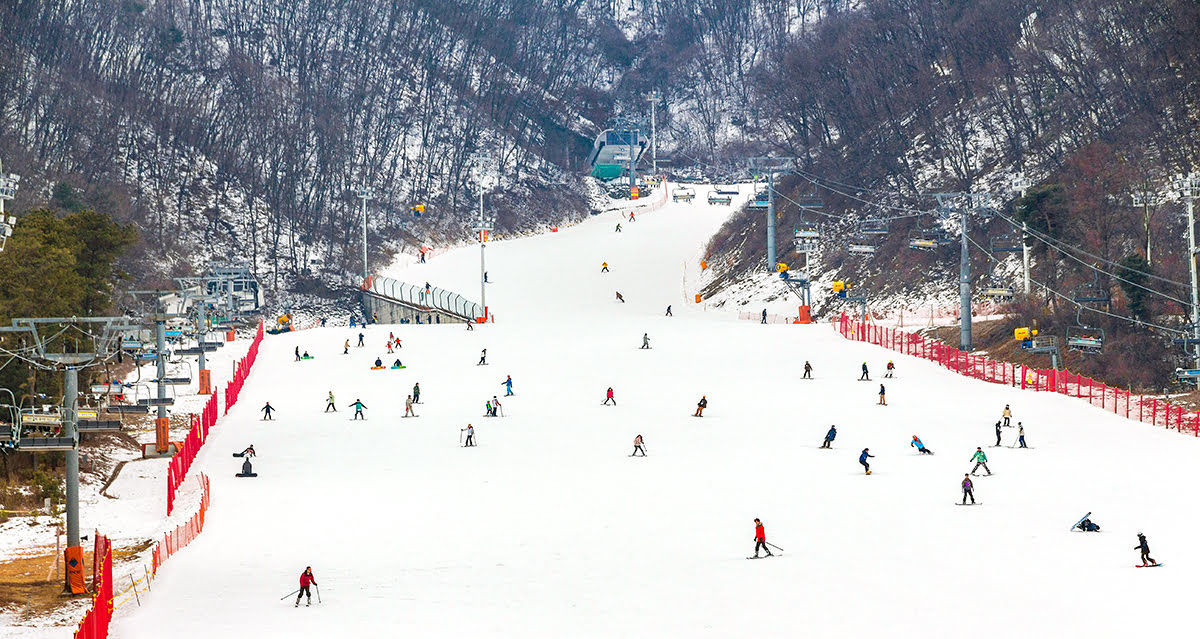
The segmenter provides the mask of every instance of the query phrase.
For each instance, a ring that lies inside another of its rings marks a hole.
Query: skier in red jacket
[[[755,517],[755,540],[756,544],[755,549],[755,558],[759,557],[759,550],[760,548],[765,551],[767,556],[773,556],[766,544],[765,537],[765,530],[763,525],[759,519]]]
[[[311,606],[311,596],[310,585],[318,585],[312,572],[311,567],[307,567],[300,577],[300,588],[295,605],[297,608],[302,596],[307,596],[307,605]]]

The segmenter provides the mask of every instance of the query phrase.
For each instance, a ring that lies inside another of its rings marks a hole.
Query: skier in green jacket
[[[365,419],[363,411],[366,407],[360,400],[356,399],[354,403],[349,406],[355,409],[353,420],[361,419]]]
[[[978,468],[982,465],[989,476],[992,474],[986,463],[987,459],[986,454],[982,451],[981,447],[978,447],[976,452],[969,461],[975,461],[976,463],[970,474],[975,475]]]

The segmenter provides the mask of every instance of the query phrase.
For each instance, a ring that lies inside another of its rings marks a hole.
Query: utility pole
[[[643,97],[650,103],[650,110],[652,134],[651,136],[652,158],[652,170],[654,175],[658,175],[657,168],[656,122],[656,106],[661,97],[658,91],[656,89]]]
[[[776,226],[774,177],[776,173],[786,173],[791,171],[791,164],[797,158],[791,157],[782,158],[770,157],[757,157],[749,159],[753,168],[766,172],[768,180],[768,198],[766,236],[767,272],[775,272],[777,260],[777,255],[775,243],[776,237]]]
[[[101,364],[117,356],[123,333],[138,329],[137,325],[130,325],[127,318],[118,317],[14,318],[9,326],[0,327],[0,332],[26,334],[33,347],[24,355],[41,361],[34,365],[47,370],[62,370],[64,374],[64,396],[60,411],[63,429],[63,439],[70,439],[70,448],[64,450],[66,511],[68,546],[64,559],[67,577],[64,592],[72,592],[71,583],[73,575],[78,586],[83,582],[82,555],[79,516],[79,472],[77,399],[78,395],[78,369]],[[66,343],[59,343],[62,352],[51,352],[50,339],[43,338],[39,330],[39,326],[50,326],[56,331],[60,326],[76,326],[81,334],[93,336],[93,343],[76,344],[77,352],[66,352]],[[84,352],[77,350],[91,347],[95,352]]]
[[[1146,261],[1148,265],[1152,263],[1152,252],[1151,231],[1150,226],[1151,218],[1150,207],[1156,207],[1161,203],[1161,199],[1160,195],[1151,189],[1149,183],[1143,183],[1141,189],[1132,193],[1131,198],[1133,206],[1142,208],[1142,213],[1143,231],[1145,235],[1146,247],[1145,245],[1146,257]]]
[[[628,131],[631,135],[628,148],[629,154],[629,162],[628,167],[630,192],[632,197],[633,190],[637,187],[636,176],[636,149],[640,148],[640,129],[635,127],[632,131]]]
[[[1191,311],[1190,315],[1192,336],[1198,343],[1193,348],[1194,367],[1200,368],[1200,305],[1197,274],[1195,229],[1194,200],[1200,196],[1200,176],[1190,174],[1178,176],[1174,181],[1175,188],[1186,203],[1188,251],[1189,270],[1191,287]]]
[[[986,209],[990,204],[990,195],[985,193],[938,193],[934,195],[938,199],[940,215],[946,216],[958,212],[960,225],[960,267],[959,282],[960,304],[960,350],[969,351],[973,348],[972,331],[972,313],[970,279],[969,246],[969,232],[970,214],[977,209]],[[966,199],[965,205],[953,206],[954,201]]]
[[[490,232],[494,229],[495,217],[490,217],[485,214],[484,203],[485,178],[483,168],[491,164],[492,158],[485,154],[474,154],[472,159],[479,169],[477,182],[479,190],[479,203],[478,218],[474,227],[479,239],[480,251],[480,270],[481,304],[483,308],[485,321],[489,316],[486,298],[486,287],[487,283],[485,255],[486,245]]]
[[[362,201],[361,209],[362,219],[362,234],[363,242],[362,246],[363,268],[363,280],[365,281],[369,275],[367,256],[367,221],[366,208],[367,200],[372,197],[372,193],[369,188],[364,186],[359,189],[357,195]]]
[[[1030,246],[1028,240],[1028,228],[1027,223],[1022,222],[1022,234],[1021,238],[1023,271],[1023,293],[1027,298],[1031,293],[1030,258]],[[1025,198],[1028,189],[1031,185],[1031,181],[1022,173],[1014,177],[1012,188],[1017,193],[1019,198]]]

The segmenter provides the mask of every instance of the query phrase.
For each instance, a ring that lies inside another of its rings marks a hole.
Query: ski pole
[[[782,552],[785,552],[785,550],[769,542],[765,542],[765,540],[764,539],[764,543],[772,547],[773,547]]]
[[[291,596],[289,595],[295,594],[300,592],[300,589],[296,589],[298,590],[292,591],[293,592],[287,594],[280,598],[280,600],[286,599],[287,598]]]
[[[316,591],[318,595],[318,603],[322,603],[319,589],[319,585],[318,585],[314,583],[315,588],[316,586]]]

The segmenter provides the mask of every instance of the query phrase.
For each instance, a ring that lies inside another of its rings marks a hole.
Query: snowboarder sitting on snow
[[[915,446],[918,450],[920,454],[932,454],[931,450],[925,447],[921,440],[914,434],[910,443],[910,447]]]
[[[272,420],[272,414],[275,410],[267,401],[265,405],[261,410],[264,414],[263,420]]]
[[[305,351],[302,356],[302,359],[311,359],[311,358],[310,354],[306,351]]]
[[[760,548],[765,551],[767,556],[773,556],[766,544],[765,537],[765,530],[763,525],[759,519],[755,517],[755,537],[754,539],[756,543],[755,550],[755,557],[758,557]]]
[[[607,405],[611,401],[614,406],[616,405],[613,388],[609,387],[606,392],[606,399],[603,403],[603,405]]]
[[[1076,526],[1079,530],[1087,532],[1099,532],[1101,528],[1087,517],[1083,518]]]
[[[377,368],[382,368],[383,364],[381,358],[377,357],[375,361],[374,366]]]
[[[253,474],[251,462],[249,458],[246,458],[242,466],[242,470],[241,475],[248,476]]]
[[[403,366],[400,359],[396,359],[393,364],[394,369],[395,368],[400,368]]]
[[[859,463],[864,466],[865,474],[870,474],[869,463],[867,459],[875,456],[869,454],[869,448],[864,448],[861,454],[859,459]]]
[[[703,410],[707,407],[708,402],[707,401],[706,396],[702,396],[702,399],[698,402],[696,411],[693,416],[702,417]]]
[[[988,475],[992,475],[987,465],[987,459],[986,454],[982,451],[981,447],[978,447],[976,452],[969,461],[975,461],[976,463],[970,474],[974,474],[982,464]]]
[[[835,439],[837,434],[835,425],[831,425],[831,426],[824,439],[823,444],[819,447],[822,448],[829,449],[833,440]]]
[[[310,585],[318,585],[312,572],[311,567],[307,567],[300,577],[300,588],[295,605],[297,608],[302,596],[307,596],[307,605],[311,605],[311,598]]]
[[[1150,549],[1146,538],[1143,533],[1139,532],[1137,536],[1140,544],[1134,548],[1139,549],[1141,553],[1142,566],[1145,566],[1147,561],[1156,566],[1158,562],[1149,556]]]
[[[636,456],[639,451],[642,453],[642,456],[646,456],[643,437],[640,434],[635,437],[634,444],[635,447],[632,456]]]

